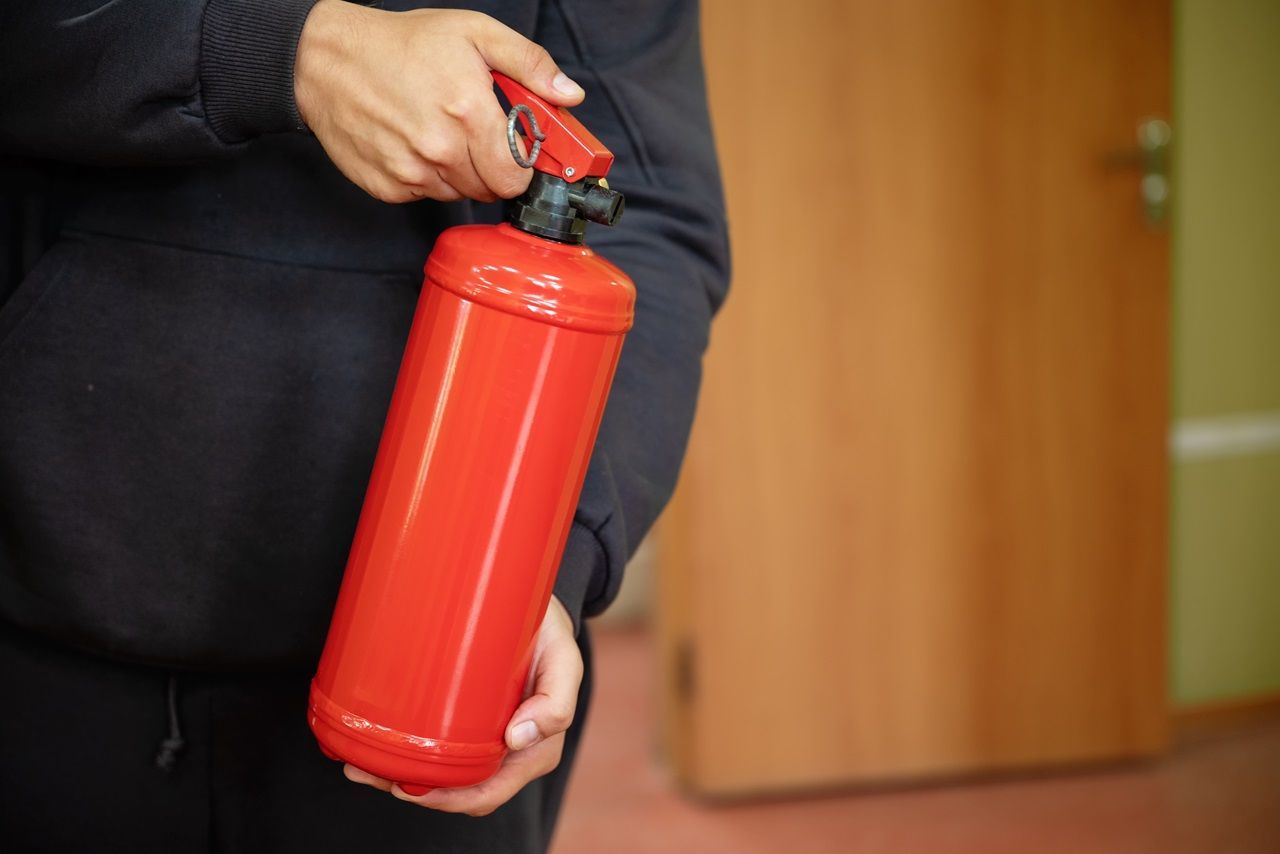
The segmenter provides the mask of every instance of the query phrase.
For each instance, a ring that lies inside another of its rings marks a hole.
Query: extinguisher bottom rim
[[[426,788],[449,788],[479,783],[496,773],[507,751],[504,744],[451,742],[409,735],[376,725],[344,709],[312,685],[309,724],[325,755],[335,760],[349,763],[371,774],[391,780],[415,790]]]
[[[312,717],[319,717],[331,725],[359,740],[393,750],[408,756],[419,756],[426,754],[445,761],[489,760],[507,753],[505,743],[499,739],[491,742],[459,742],[408,733],[378,724],[342,706],[327,696],[313,682],[310,700]]]

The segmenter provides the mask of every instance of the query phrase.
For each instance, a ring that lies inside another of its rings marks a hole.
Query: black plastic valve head
[[[590,177],[573,183],[535,170],[526,193],[509,202],[507,210],[507,220],[515,227],[530,233],[562,242],[580,244],[584,242],[585,226],[588,221],[608,226],[616,225],[622,214],[625,206],[624,194],[610,188],[598,178]]]

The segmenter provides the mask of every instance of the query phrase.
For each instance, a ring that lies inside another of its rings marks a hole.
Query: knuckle
[[[453,35],[467,37],[484,24],[479,19],[487,16],[470,10],[449,8],[417,9],[410,13],[426,22],[429,18],[430,26],[422,28],[429,33],[434,33],[443,30]]]
[[[419,186],[425,184],[432,176],[429,167],[417,159],[403,159],[390,164],[387,171],[397,181],[408,186]]]
[[[527,73],[532,74],[545,70],[549,70],[548,66],[555,65],[548,51],[538,44],[528,40],[524,48],[523,65]]]
[[[460,21],[464,21],[469,25],[481,31],[490,30],[497,26],[502,26],[499,21],[490,15],[485,13],[473,10],[456,10]]]
[[[422,138],[416,146],[417,153],[432,164],[450,165],[458,158],[458,147],[449,138],[439,135],[430,135]]]
[[[370,195],[380,202],[389,203],[397,203],[402,201],[401,191],[385,183],[374,183],[366,189]]]
[[[463,124],[470,124],[480,112],[478,100],[473,94],[462,94],[446,102],[442,108],[447,115]]]
[[[514,30],[496,18],[486,13],[473,11],[470,15],[468,22],[472,35],[473,43],[484,48],[502,50],[514,38],[524,38]]]
[[[559,732],[565,730],[572,724],[574,717],[574,710],[571,704],[561,702],[551,704],[547,711],[547,722],[554,732]]]

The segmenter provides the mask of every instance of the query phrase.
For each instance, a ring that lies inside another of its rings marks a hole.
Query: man
[[[585,617],[602,611],[616,592],[626,559],[669,496],[687,437],[710,318],[727,287],[727,241],[699,57],[696,4],[687,0],[603,4],[586,0],[493,0],[470,11],[414,9],[412,1],[369,8],[335,0],[0,0],[0,145],[4,181],[0,299],[0,746],[0,835],[9,851],[541,851],[547,846],[576,744],[590,679]],[[617,230],[593,229],[588,241],[635,279],[640,300],[537,647],[533,691],[507,729],[510,758],[491,782],[414,798],[351,767],[344,778],[318,751],[304,723],[307,687],[326,629],[430,245],[443,227],[501,216],[493,201],[519,195],[530,176],[511,161],[490,68],[576,113],[618,156],[610,179],[627,194],[627,216]]]

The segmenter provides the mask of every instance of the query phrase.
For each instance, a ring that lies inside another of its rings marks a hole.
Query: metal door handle
[[[1157,227],[1163,226],[1167,218],[1170,195],[1169,162],[1169,148],[1172,137],[1172,129],[1166,121],[1159,119],[1151,119],[1141,123],[1138,128],[1139,147],[1142,152],[1142,176],[1140,189],[1148,224]]]
[[[1108,165],[1114,168],[1132,169],[1136,167],[1141,170],[1139,191],[1146,221],[1151,227],[1159,229],[1165,227],[1168,216],[1171,191],[1169,171],[1170,163],[1169,150],[1173,132],[1167,121],[1160,119],[1149,119],[1141,122],[1137,127],[1137,146],[1111,152],[1107,158]]]

